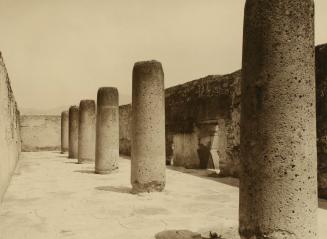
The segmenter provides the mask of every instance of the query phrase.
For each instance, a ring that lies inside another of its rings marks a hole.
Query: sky
[[[98,87],[113,86],[118,88],[122,104],[130,102],[132,75],[132,69],[135,62],[139,61],[155,59],[162,63],[165,74],[165,86],[169,87],[212,74],[227,74],[239,69],[241,65],[243,14],[245,0],[107,0],[0,0],[0,49],[7,67],[16,99],[20,108],[47,109],[78,104],[81,99],[95,99]],[[316,44],[327,43],[327,0],[316,0]]]

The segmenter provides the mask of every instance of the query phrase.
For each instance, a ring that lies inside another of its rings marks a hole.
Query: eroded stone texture
[[[61,153],[69,152],[68,151],[68,130],[69,126],[68,117],[68,111],[63,111],[61,114]]]
[[[274,1],[258,0],[247,0],[245,8],[242,91],[241,124],[241,159],[239,231],[243,239],[263,238],[284,239],[317,238],[317,181],[316,130],[314,44],[314,6],[312,0],[278,0]]]
[[[78,106],[71,106],[69,109],[69,153],[68,157],[71,158],[78,158],[78,140],[79,120],[79,110]]]
[[[99,174],[105,174],[109,173],[118,168],[119,150],[119,99],[118,92],[117,88],[109,87],[103,87],[98,90],[97,99],[97,106],[96,129],[96,151],[95,168],[95,172]]]
[[[327,44],[316,47],[316,87],[317,109],[317,136],[318,170],[318,182],[319,196],[327,199]]]
[[[79,119],[78,142],[78,163],[91,162],[95,160],[95,137],[96,113],[95,100],[81,100],[79,107]]]
[[[131,181],[133,188],[133,192],[141,192],[162,191],[165,186],[165,160],[166,156],[165,151],[165,113],[164,90],[164,75],[161,63],[156,61],[136,62],[133,69],[132,98],[132,149],[131,172]]]

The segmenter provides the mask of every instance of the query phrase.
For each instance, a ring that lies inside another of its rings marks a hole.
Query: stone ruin
[[[242,238],[317,238],[317,190],[321,197],[327,197],[327,131],[327,98],[327,45],[316,47],[316,59],[314,59],[314,10],[313,1],[295,1],[287,0],[282,2],[274,1],[247,1],[245,9],[243,60],[242,70],[225,76],[210,76],[164,90],[162,66],[158,61],[135,63],[133,74],[133,106],[127,105],[119,107],[119,118],[120,140],[119,152],[132,155],[132,178],[131,183],[135,192],[162,191],[165,185],[165,163],[188,168],[218,169],[221,176],[240,177],[240,220],[239,231]],[[0,62],[0,86],[3,123],[0,128],[1,151],[0,196],[4,193],[19,157],[20,147],[20,132],[28,130],[26,125],[19,123],[19,112],[11,89],[7,72],[1,57]],[[78,158],[79,110],[77,106],[71,106],[69,113],[69,138],[68,149],[70,158]],[[319,168],[317,186],[317,163]],[[155,160],[156,164],[151,165],[151,160]],[[157,135],[160,145],[155,141]],[[23,146],[26,142],[23,137]]]
[[[227,75],[213,75],[165,89],[166,121],[166,153],[167,163],[188,168],[219,168],[221,176],[227,176],[238,177],[239,173],[240,151],[240,114],[241,92],[240,82],[241,78],[241,70]],[[319,196],[327,199],[327,170],[326,129],[325,124],[327,116],[326,104],[327,86],[327,45],[316,46],[317,122],[317,139]],[[55,150],[60,149],[60,128],[58,116],[21,116],[21,126],[23,146],[22,151]],[[119,105],[119,152],[124,155],[130,155],[131,149],[131,105]],[[45,144],[43,148],[38,148],[41,143]],[[219,163],[214,165],[214,160]]]

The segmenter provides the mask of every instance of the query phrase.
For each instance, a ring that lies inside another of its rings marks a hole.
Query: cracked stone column
[[[135,63],[133,70],[132,95],[132,139],[131,182],[134,193],[142,192],[161,191],[165,188],[165,163],[166,159],[165,148],[165,107],[164,84],[164,75],[161,63],[156,61],[148,61]]]
[[[69,123],[68,120],[68,111],[63,111],[61,115],[61,153],[64,153],[68,151],[68,139],[69,141],[68,134]]]
[[[113,171],[118,168],[119,150],[119,102],[118,89],[111,87],[103,87],[98,90],[97,99],[97,106],[96,129],[96,150],[95,169],[95,173],[102,174],[107,174]]]
[[[264,238],[279,239],[317,238],[317,172],[316,139],[315,78],[314,41],[314,5],[312,0],[247,0],[245,8],[242,77],[241,138],[241,157],[239,231],[242,239]]]
[[[79,107],[79,123],[78,146],[78,163],[94,162],[95,158],[95,123],[96,118],[95,113],[96,109],[94,100],[81,100]]]
[[[69,121],[69,153],[68,157],[71,158],[77,158],[78,156],[78,139],[79,119],[79,110],[78,106],[71,106],[69,109],[69,117],[68,115]]]

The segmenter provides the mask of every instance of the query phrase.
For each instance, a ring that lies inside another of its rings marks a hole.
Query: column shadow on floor
[[[210,170],[192,169],[188,169],[181,167],[167,166],[168,169],[176,171],[194,176],[200,177],[201,178],[215,181],[221,183],[231,186],[235,187],[239,187],[239,180],[238,178],[226,177],[222,177],[216,174],[211,172]],[[319,198],[319,208],[322,209],[327,210],[327,200]]]
[[[105,191],[120,193],[126,193],[131,194],[132,188],[122,186],[118,187],[112,186],[98,186],[100,187],[95,187],[96,190]]]
[[[67,155],[61,154],[60,154],[55,157],[64,158],[68,158]]]
[[[239,181],[237,178],[229,177],[222,177],[213,172],[209,170],[204,169],[185,169],[187,168],[173,166],[167,165],[167,169],[168,169],[195,176],[206,179],[215,181],[221,183],[231,186],[235,187],[239,187]],[[120,154],[120,156],[121,158],[131,160],[131,156],[122,154]]]
[[[131,156],[120,154],[119,157],[123,159],[131,160]]]
[[[95,174],[94,168],[93,170],[89,169],[90,170],[84,169],[86,170],[76,170],[72,172],[84,173],[91,174]]]
[[[327,210],[327,200],[323,199],[319,199],[318,204],[320,209],[324,209]]]
[[[239,180],[238,178],[228,177],[222,177],[215,173],[209,170],[203,169],[188,169],[181,167],[171,166],[167,166],[167,170],[168,169],[183,173],[198,177],[205,179],[214,181],[225,184],[231,186],[235,187],[239,187]]]

